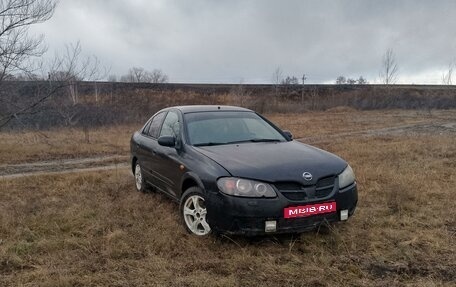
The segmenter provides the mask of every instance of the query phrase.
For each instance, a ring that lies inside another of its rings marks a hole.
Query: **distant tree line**
[[[106,69],[101,67],[97,64],[91,64],[98,68],[96,77],[86,77],[69,72],[64,69],[58,70],[48,70],[47,76],[30,72],[26,73],[5,74],[3,77],[3,81],[40,81],[44,80],[61,81],[65,81],[70,79],[74,81],[82,81],[86,80],[93,81],[98,81],[106,79],[109,82],[143,83],[169,83],[169,77],[161,69],[155,69],[151,71],[148,71],[141,67],[134,67],[129,69],[128,73],[123,75],[119,78],[114,73],[106,77]],[[78,42],[77,49],[81,49]],[[97,58],[95,56],[92,60]]]
[[[338,76],[335,82],[338,85],[346,84],[350,85],[354,85],[356,84],[363,85],[368,84],[368,82],[365,78],[361,76],[357,79],[349,78],[344,77],[346,76]]]
[[[382,84],[388,85],[395,84],[397,81],[399,68],[396,59],[394,52],[391,48],[388,48],[382,57],[381,67],[379,73],[379,77]],[[278,66],[274,71],[272,77],[272,82],[275,87],[276,93],[277,95],[278,86],[281,85],[287,86],[292,85],[299,85],[300,83],[299,79],[295,76],[291,76],[283,77],[283,72]],[[342,76],[336,78],[335,84],[340,85],[346,84],[351,85],[365,85],[370,83],[362,76],[356,79],[348,77]],[[453,62],[449,65],[448,71],[442,77],[442,84],[452,84],[452,76],[455,65]],[[304,85],[307,78],[306,74],[303,74],[302,78],[302,85]]]
[[[285,85],[299,85],[299,81],[297,77],[293,76],[288,76],[280,82],[282,83],[280,84]]]
[[[167,83],[169,79],[168,75],[166,75],[163,71],[159,69],[155,69],[151,71],[148,71],[141,67],[134,67],[130,68],[127,74],[121,76],[119,80],[120,82],[143,83]],[[117,75],[111,75],[107,78],[109,82],[117,82]]]

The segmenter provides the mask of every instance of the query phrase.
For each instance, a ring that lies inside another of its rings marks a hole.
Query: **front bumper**
[[[349,218],[355,211],[358,199],[356,182],[353,184],[341,190],[337,188],[327,197],[322,199],[307,201],[293,201],[288,199],[279,192],[277,192],[277,198],[243,198],[226,195],[220,192],[209,192],[206,204],[208,212],[207,219],[212,228],[217,232],[231,234],[238,234],[252,236],[266,234],[289,233],[298,233],[314,229],[323,223],[340,221],[340,210],[348,210]],[[315,215],[304,217],[285,219],[283,214],[286,207],[321,203],[336,201],[337,212]],[[273,232],[265,232],[265,221],[276,221],[276,230]]]

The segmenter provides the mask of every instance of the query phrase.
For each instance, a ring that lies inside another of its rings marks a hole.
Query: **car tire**
[[[180,206],[180,214],[182,218],[183,223],[185,227],[188,232],[194,235],[201,236],[205,236],[210,234],[212,230],[206,219],[207,211],[205,203],[205,197],[203,192],[201,188],[195,186],[187,189],[184,193],[181,199]]]
[[[135,165],[134,175],[135,181],[135,187],[137,191],[142,192],[146,192],[147,190],[146,184],[144,178],[141,166],[138,160]]]

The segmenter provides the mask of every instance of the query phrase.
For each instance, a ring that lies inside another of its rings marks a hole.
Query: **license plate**
[[[284,218],[290,218],[305,217],[319,214],[323,214],[327,213],[336,212],[336,202],[325,202],[327,203],[323,203],[308,205],[300,206],[288,207],[284,209]]]

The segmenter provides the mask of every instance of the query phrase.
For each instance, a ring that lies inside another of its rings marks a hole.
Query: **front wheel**
[[[207,235],[211,232],[211,228],[208,223],[206,219],[207,211],[205,203],[205,199],[204,195],[202,191],[199,187],[191,187],[183,194],[180,206],[180,213],[183,219],[186,228],[188,232],[199,236],[203,236]]]

